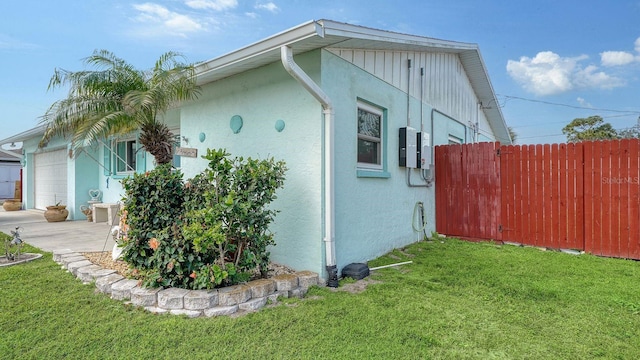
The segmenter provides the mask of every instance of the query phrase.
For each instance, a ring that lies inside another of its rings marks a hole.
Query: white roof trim
[[[7,144],[18,142],[22,142],[31,138],[44,135],[45,130],[46,128],[46,124],[43,124],[10,137],[0,140],[0,146]]]
[[[280,60],[280,48],[284,45],[290,46],[295,54],[322,48],[342,48],[408,51],[425,51],[455,53],[459,55],[462,64],[470,79],[471,84],[479,99],[486,108],[483,109],[497,139],[503,143],[511,143],[507,126],[497,100],[477,44],[443,40],[413,35],[397,33],[327,20],[316,20],[307,22],[232,52],[196,65],[197,83],[202,85],[269,64]]]
[[[0,148],[0,153],[4,154],[15,160],[19,160],[18,161],[22,158],[22,155],[13,151],[7,150]],[[6,160],[8,158],[1,158]]]

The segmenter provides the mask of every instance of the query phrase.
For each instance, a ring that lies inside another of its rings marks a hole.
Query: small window
[[[181,156],[175,155],[176,153],[176,148],[181,146],[181,140],[180,142],[181,137],[178,131],[172,131],[173,134],[172,151],[173,156],[172,161],[172,166],[175,168],[180,168],[181,166]]]
[[[135,172],[136,168],[136,140],[126,140],[122,141],[116,141],[116,152],[115,157],[116,169],[116,173],[120,174],[123,173],[131,173]]]
[[[357,137],[358,165],[360,168],[375,169],[383,169],[383,146],[382,142],[383,136],[383,110],[364,103],[358,103],[358,133]]]

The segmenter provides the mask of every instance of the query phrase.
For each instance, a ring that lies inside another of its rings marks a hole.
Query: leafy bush
[[[184,210],[184,186],[182,180],[182,173],[178,171],[172,171],[170,165],[160,165],[153,170],[142,174],[136,174],[132,177],[123,179],[123,185],[126,195],[124,199],[124,215],[126,219],[127,235],[120,241],[123,248],[123,259],[128,262],[145,281],[145,284],[155,286],[179,286],[187,283],[188,275],[194,266],[195,257],[188,254],[192,253],[189,244],[184,242],[181,235],[181,227]]]
[[[120,227],[128,230],[122,238],[123,258],[134,268],[137,275],[148,286],[178,287],[195,289],[210,288],[247,281],[256,268],[265,276],[269,260],[268,245],[276,245],[268,228],[277,212],[266,207],[276,198],[275,191],[284,184],[285,165],[282,161],[235,158],[231,160],[225,150],[208,150],[205,159],[209,160],[208,169],[187,182],[183,184],[181,172],[164,165],[144,174],[138,174],[122,181],[125,192],[123,219],[127,222]]]
[[[192,242],[197,253],[212,260],[212,269],[207,273],[218,272],[224,277],[228,276],[232,283],[246,279],[253,270],[258,268],[263,276],[266,276],[269,259],[268,245],[274,245],[273,236],[267,229],[277,212],[266,207],[276,198],[275,191],[284,184],[285,163],[280,161],[237,158],[233,160],[228,158],[229,154],[222,150],[208,150],[204,158],[209,160],[208,168],[193,180],[193,186],[189,185],[192,202],[186,206],[191,209],[187,214],[187,221],[183,231],[185,239]]]

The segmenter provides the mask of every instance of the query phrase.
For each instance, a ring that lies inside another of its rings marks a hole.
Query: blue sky
[[[304,1],[300,0],[180,0],[132,1],[64,0],[48,1],[24,0],[5,2],[0,17],[0,140],[38,125],[39,118],[54,101],[66,96],[65,90],[47,91],[48,82],[56,67],[74,71],[83,69],[82,60],[96,49],[107,49],[141,69],[150,68],[159,55],[169,50],[183,53],[190,63],[214,58],[310,20],[327,19],[409,34],[478,44],[507,123],[519,136],[518,144],[563,142],[562,127],[575,118],[599,115],[618,129],[637,125],[640,110],[640,1],[539,0],[533,1],[417,0],[413,1],[353,0]]]

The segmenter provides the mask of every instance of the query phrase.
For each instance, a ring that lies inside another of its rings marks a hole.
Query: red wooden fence
[[[484,239],[499,239],[501,235],[499,231],[501,206],[500,205],[500,165],[499,160],[495,155],[500,143],[479,143],[472,145],[452,145],[436,147],[435,159],[436,187],[436,230],[440,233],[451,235]]]
[[[497,143],[437,146],[435,150],[436,168],[436,231],[444,234],[471,238],[509,241],[535,246],[584,250],[595,255],[640,259],[640,140],[604,141],[548,145],[501,146]]]

